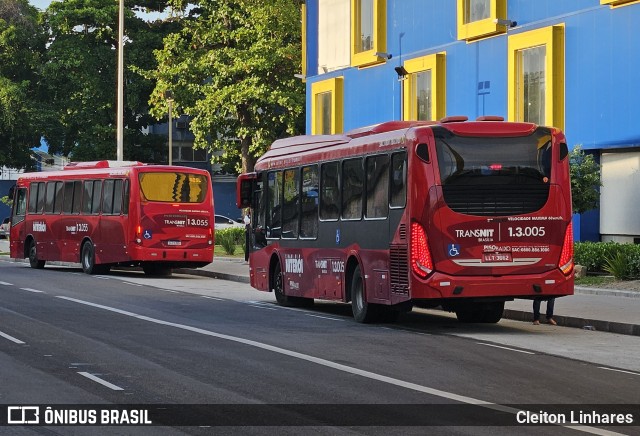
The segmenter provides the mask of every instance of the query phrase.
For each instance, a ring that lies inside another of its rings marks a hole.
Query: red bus
[[[147,165],[137,162],[100,161],[68,164],[62,171],[21,174],[14,189],[10,236],[11,258],[28,258],[32,268],[43,268],[47,261],[80,262],[85,273],[107,273],[112,266],[141,266],[147,275],[169,275],[173,267],[203,267],[213,260],[213,224],[214,209],[210,174],[204,170],[174,166]]]
[[[272,291],[281,305],[305,305],[317,298],[350,302],[356,321],[393,320],[398,312],[410,310],[413,306],[442,308],[455,313],[461,322],[499,322],[506,300],[560,297],[573,294],[573,242],[568,150],[564,134],[556,128],[504,121],[499,117],[483,117],[471,122],[465,117],[449,117],[437,122],[394,121],[350,131],[340,135],[303,136],[277,140],[256,163],[255,172],[241,175],[237,183],[237,206],[251,208],[250,285],[262,291]]]

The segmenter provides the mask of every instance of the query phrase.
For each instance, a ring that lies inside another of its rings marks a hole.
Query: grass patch
[[[235,250],[233,255],[228,254],[226,253],[224,248],[220,245],[215,245],[214,248],[214,257],[228,257],[244,259],[243,245],[236,245]]]
[[[588,287],[591,286],[598,286],[615,283],[616,279],[611,276],[588,276],[581,278],[575,278],[575,285]]]

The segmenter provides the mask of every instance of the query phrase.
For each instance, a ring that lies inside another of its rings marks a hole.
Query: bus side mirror
[[[256,178],[256,173],[251,173],[247,174],[239,175],[237,182],[236,203],[237,207],[242,209],[250,207],[253,193],[253,185]]]

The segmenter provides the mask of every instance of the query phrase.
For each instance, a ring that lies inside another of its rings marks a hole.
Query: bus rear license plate
[[[166,241],[166,242],[168,246],[179,246],[181,245],[181,241],[171,240]]]
[[[512,262],[512,257],[511,253],[484,253],[482,261],[485,262]]]

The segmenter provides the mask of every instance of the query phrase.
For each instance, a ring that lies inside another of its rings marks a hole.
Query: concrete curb
[[[640,336],[640,325],[590,319],[567,316],[562,316],[554,315],[554,319],[559,326],[577,328],[587,330],[621,334],[626,335]],[[533,314],[529,311],[523,311],[508,309],[504,309],[503,318],[531,323],[533,320]]]
[[[243,283],[250,283],[249,277],[218,272],[201,269],[195,269],[179,268],[177,269],[173,269],[174,273],[191,275],[200,276]]]
[[[592,288],[588,287],[576,286],[575,290],[577,294],[586,294],[604,296],[628,297],[631,298],[640,298],[640,291],[632,291],[612,289],[598,288]]]

